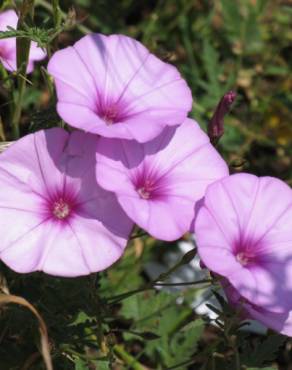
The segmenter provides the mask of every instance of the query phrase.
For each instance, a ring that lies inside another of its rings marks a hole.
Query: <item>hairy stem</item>
[[[15,140],[19,138],[20,134],[19,125],[21,116],[23,100],[24,95],[25,91],[26,83],[25,79],[21,77],[18,77],[18,91],[14,106],[14,111],[12,117],[11,123],[12,129],[12,135]]]
[[[20,135],[19,125],[21,116],[24,95],[25,91],[26,83],[26,73],[29,57],[30,43],[31,43],[30,39],[18,37],[16,41],[17,57],[17,69],[19,73],[17,78],[18,86],[18,92],[15,101],[14,110],[11,123],[12,129],[13,138],[18,139]],[[33,18],[34,12],[34,0],[24,0],[21,6],[19,18],[17,26],[17,30],[23,30],[27,22],[31,22]]]
[[[48,1],[44,0],[36,0],[36,5],[38,5],[49,11],[53,13],[54,11],[53,7]],[[81,24],[77,24],[76,26],[79,31],[84,34],[87,34],[92,32],[89,28]],[[64,20],[66,17],[66,13],[64,13],[61,9],[60,11],[60,15]]]

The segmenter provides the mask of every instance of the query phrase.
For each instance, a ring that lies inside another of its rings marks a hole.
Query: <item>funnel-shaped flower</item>
[[[0,257],[7,265],[18,272],[28,272],[40,270],[53,275],[66,276],[78,276],[105,269],[117,260],[123,253],[132,224],[117,202],[114,195],[102,189],[97,185],[95,175],[95,159],[96,137],[93,135],[75,132],[70,135],[62,129],[55,128],[26,136],[7,149],[0,157],[0,232],[1,236]]]
[[[192,106],[192,99],[190,90],[175,67],[163,62],[153,55],[140,43],[132,38],[121,35],[106,36],[99,34],[92,34],[84,37],[73,45],[55,53],[50,60],[48,70],[55,80],[58,99],[57,110],[61,117],[72,126],[106,137],[117,138],[134,139],[140,142],[146,142],[157,136],[166,125],[178,125],[185,119]]]
[[[292,189],[283,182],[275,178],[267,177],[259,178],[253,175],[245,174],[236,174],[212,184],[207,190],[203,206],[201,207],[195,220],[195,231],[199,254],[205,265],[212,271],[226,278],[243,298],[261,308],[273,312],[286,312],[292,309]]]
[[[207,186],[211,183],[220,178],[228,175],[228,170],[224,161],[210,143],[208,137],[193,120],[188,119],[177,128],[165,128],[161,135],[150,142],[144,144],[140,144],[134,141],[102,138],[98,139],[97,154],[97,181],[103,188],[115,192],[119,202],[125,211],[132,220],[155,237],[164,240],[176,240],[189,230],[195,209],[195,203],[203,197]]]
[[[16,43],[16,38],[9,38],[5,39],[0,39],[0,61],[3,65],[8,71],[16,71],[17,69]],[[8,31],[8,26],[17,29],[18,17],[14,10],[8,10],[0,13],[0,31]],[[29,59],[27,67],[27,73],[33,72],[32,71],[34,67],[34,62],[44,59],[46,57],[46,53],[34,42],[31,42],[30,48]]]

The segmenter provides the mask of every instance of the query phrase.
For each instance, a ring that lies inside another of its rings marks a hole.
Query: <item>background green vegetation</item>
[[[32,38],[48,48],[49,53],[73,43],[86,32],[123,33],[139,39],[159,57],[176,65],[187,80],[192,90],[194,101],[192,116],[205,128],[221,96],[231,88],[239,94],[230,116],[225,119],[225,131],[218,148],[229,164],[232,172],[244,170],[259,175],[277,176],[292,185],[292,127],[291,122],[292,100],[291,50],[292,32],[292,2],[282,0],[178,0],[174,1],[134,0],[93,0],[57,1],[35,0],[35,22],[26,31]],[[266,336],[237,332],[236,315],[223,303],[221,316],[224,323],[221,329],[210,327],[207,318],[197,318],[190,305],[199,290],[194,285],[175,292],[157,291],[148,288],[150,283],[144,267],[147,262],[163,260],[164,255],[177,251],[176,243],[161,243],[144,236],[132,240],[122,260],[106,272],[79,279],[60,279],[39,274],[18,275],[1,266],[1,289],[24,297],[35,306],[42,315],[48,327],[52,356],[56,370],[115,369],[222,369],[291,369],[291,341],[284,337],[271,333]],[[0,370],[43,369],[41,357],[38,353],[39,335],[34,317],[19,306],[0,307]],[[55,111],[55,98],[50,79],[46,74],[46,62],[30,76],[21,106],[20,135],[59,124],[60,120]],[[10,124],[19,88],[14,75],[7,76],[3,70],[0,79],[0,139],[5,142],[14,139]],[[110,298],[141,287],[142,292],[128,297]],[[2,1],[2,9],[21,4],[21,1]]]

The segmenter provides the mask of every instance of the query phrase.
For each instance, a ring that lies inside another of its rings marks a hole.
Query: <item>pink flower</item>
[[[176,129],[173,127],[164,129],[160,136],[145,144],[140,144],[134,141],[100,138],[97,147],[97,181],[104,188],[116,193],[118,201],[129,217],[136,223],[155,237],[164,240],[176,240],[188,231],[195,212],[195,203],[203,197],[207,186],[211,183],[220,178],[229,174],[226,164],[210,143],[206,134],[201,130],[196,122],[187,118],[184,123]]]
[[[139,42],[129,37],[118,35],[105,36],[101,34],[92,34],[84,37],[73,45],[55,53],[49,62],[48,71],[55,79],[58,98],[57,110],[61,117],[68,123],[73,126],[95,134],[112,138],[134,139],[140,142],[146,142],[160,134],[165,126],[179,125],[186,117],[192,106],[192,99],[190,90],[175,67],[163,62],[153,55]]]
[[[133,225],[118,204],[114,195],[102,189],[97,185],[95,177],[95,160],[96,136],[77,132],[70,134],[58,127],[26,136],[7,149],[0,157],[0,231],[1,237],[0,258],[15,271],[24,273],[40,270],[53,275],[66,276],[79,276],[102,270],[114,263],[122,254],[126,245],[128,236]]]
[[[212,184],[207,190],[203,206],[199,211],[194,223],[199,254],[204,264],[212,271],[226,278],[243,298],[264,310],[277,313],[290,311],[292,307],[292,189],[283,182],[275,178],[267,177],[259,178],[253,175],[245,174],[236,174]]]
[[[0,61],[3,65],[8,71],[17,71],[16,43],[16,38],[8,38],[6,39],[0,39]],[[8,31],[7,25],[15,29],[17,29],[18,17],[14,10],[8,10],[0,13],[0,31]],[[46,57],[46,53],[34,42],[31,42],[29,60],[27,67],[27,73],[32,72],[34,67],[34,62],[44,59]]]
[[[252,319],[256,320],[260,322],[269,328],[281,333],[285,335],[292,336],[292,311],[280,312],[273,312],[266,310],[247,301],[230,285],[226,286],[226,281],[224,290],[230,304],[236,308],[240,314],[243,320],[248,319]]]

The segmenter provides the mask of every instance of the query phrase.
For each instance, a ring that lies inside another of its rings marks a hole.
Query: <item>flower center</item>
[[[62,220],[68,217],[71,211],[71,209],[68,203],[66,202],[61,198],[60,199],[54,202],[52,211],[54,216],[59,219]]]
[[[233,254],[236,261],[240,263],[242,266],[246,266],[250,267],[251,265],[255,265],[263,262],[263,246],[262,244],[255,241],[251,238],[246,237],[242,237],[234,243],[233,248]]]
[[[236,256],[236,260],[242,265],[244,266],[248,264],[250,262],[251,258],[243,252],[239,252]]]
[[[117,106],[113,105],[106,107],[103,111],[101,115],[102,115],[102,119],[106,122],[107,125],[110,125],[118,121],[118,110]]]
[[[142,199],[146,199],[146,200],[151,198],[151,194],[155,189],[155,187],[152,181],[148,180],[146,180],[143,185],[137,188],[137,192]]]
[[[146,187],[142,187],[142,188],[137,189],[137,191],[140,197],[144,199],[149,199],[151,194],[149,194],[151,193],[144,188]]]
[[[97,112],[100,118],[104,120],[107,125],[109,126],[121,120],[120,113],[120,109],[117,104],[108,104],[103,107],[99,107]]]
[[[113,98],[107,97],[108,98],[100,97],[99,98],[96,103],[95,112],[106,124],[108,126],[119,122],[123,122],[129,115],[128,108],[127,110],[128,105],[121,97],[117,100]]]

